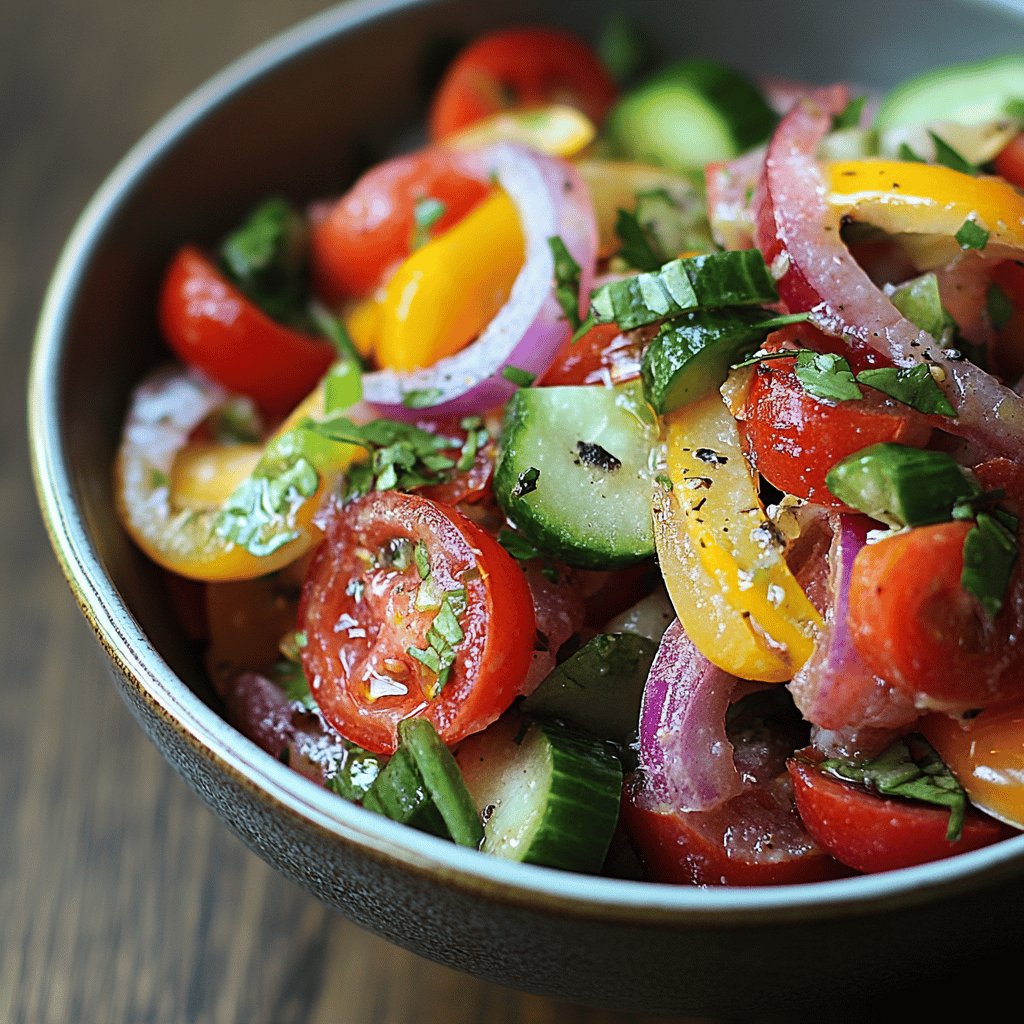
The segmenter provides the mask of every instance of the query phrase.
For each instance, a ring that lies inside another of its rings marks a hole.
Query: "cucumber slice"
[[[553,670],[521,705],[523,711],[540,717],[562,719],[597,737],[625,744],[631,742],[637,731],[641,702],[645,684],[659,644],[632,633],[598,634]]]
[[[644,354],[641,370],[645,396],[657,413],[664,414],[703,397],[721,386],[736,358],[754,350],[770,332],[788,324],[803,321],[805,315],[775,316],[762,308],[737,308],[726,310],[695,310],[664,325]]]
[[[740,74],[724,66],[705,61],[685,61],[668,68],[618,102],[607,120],[607,133],[613,149],[621,155],[682,170],[703,168],[707,163],[729,159],[766,140],[777,122],[777,116],[754,85]]]
[[[885,97],[876,115],[875,126],[880,129],[934,122],[953,121],[967,124],[1006,119],[1011,103],[1024,99],[1024,53],[1014,53],[980,61],[935,69],[915,77],[895,88]]]
[[[651,454],[658,438],[655,422],[644,400],[639,381],[612,388],[593,386],[528,388],[518,390],[507,406],[493,489],[499,504],[524,537],[544,553],[578,567],[606,568],[632,564],[654,555],[651,502],[655,474]]]
[[[482,826],[474,804],[454,758],[429,721],[422,718],[412,718],[399,723],[399,747],[362,801],[364,807],[407,825],[453,841],[457,844],[477,848],[483,837]]]
[[[600,871],[617,821],[622,783],[622,767],[606,743],[554,722],[533,722],[515,715],[507,715],[495,725],[461,743],[457,757],[467,785],[485,823],[482,851],[507,859],[590,873]]]

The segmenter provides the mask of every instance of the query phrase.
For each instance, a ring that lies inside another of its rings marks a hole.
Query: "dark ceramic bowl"
[[[616,3],[574,3],[387,0],[345,5],[299,26],[231,66],[169,114],[123,160],[87,208],[56,269],[40,324],[31,382],[32,450],[40,500],[52,541],[68,581],[108,655],[123,697],[146,732],[204,800],[260,855],[353,920],[423,955],[498,982],[597,1004],[656,1011],[727,1012],[873,991],[949,969],[965,956],[1024,935],[1024,915],[1011,891],[1024,874],[1024,837],[954,859],[892,874],[786,888],[707,891],[576,875],[489,858],[390,822],[336,798],[274,760],[222,721],[197,659],[166,604],[155,571],[125,537],[113,513],[110,469],[130,388],[162,352],[153,314],[157,282],[171,252],[185,240],[215,239],[261,196],[285,193],[299,200],[339,191],[361,163],[388,150],[420,122],[431,76],[450,43],[499,24],[556,22],[595,37]],[[768,4],[758,0],[642,0],[629,10],[664,47],[666,56],[704,54],[748,69],[822,81],[848,79],[885,86],[927,66],[1005,51],[1023,38],[1024,10],[1019,4],[920,0]]]

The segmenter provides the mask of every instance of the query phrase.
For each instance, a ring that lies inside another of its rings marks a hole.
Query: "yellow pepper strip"
[[[619,210],[634,211],[639,193],[664,190],[678,208],[685,209],[699,206],[703,211],[705,199],[689,180],[662,168],[638,162],[594,159],[577,161],[575,165],[587,186],[593,203],[598,231],[598,256],[603,259],[610,258],[621,246],[621,241],[616,232],[616,222]]]
[[[596,137],[596,127],[583,113],[569,106],[556,104],[535,108],[500,112],[474,124],[463,131],[445,139],[443,145],[457,149],[475,149],[505,141],[519,144],[545,154],[565,158],[573,157],[587,147]]]
[[[525,244],[516,207],[507,194],[499,190],[480,204],[450,230],[423,245],[402,263],[389,283],[381,312],[380,335],[375,349],[381,366],[401,372],[429,366],[443,357],[456,353],[478,336],[506,302],[524,261]]]
[[[1000,178],[971,176],[941,165],[883,160],[833,161],[827,165],[828,201],[838,219],[844,216],[867,222],[891,234],[941,236],[946,244],[930,249],[929,263],[946,262],[960,251],[954,236],[968,219],[989,232],[989,239],[981,255],[997,258],[1019,258],[1024,249],[1024,196]]]
[[[197,580],[248,580],[282,568],[309,550],[321,537],[312,519],[326,490],[355,459],[366,455],[362,448],[326,439],[303,426],[303,420],[324,418],[324,389],[321,383],[271,437],[253,470],[239,483],[242,462],[253,457],[248,445],[237,457],[224,452],[189,450],[189,438],[193,431],[230,397],[225,391],[197,373],[175,368],[160,370],[137,390],[130,409],[115,466],[115,492],[119,516],[135,542],[152,560],[176,573]],[[224,481],[200,480],[208,468],[222,462],[233,467],[233,475]],[[185,458],[183,467],[175,469],[178,458]]]
[[[676,613],[697,648],[716,665],[741,678],[771,682],[788,681],[810,655],[822,620],[784,561],[784,545],[764,512],[741,448],[736,423],[716,391],[666,417],[667,465],[672,490],[657,497],[656,534],[659,558]]]

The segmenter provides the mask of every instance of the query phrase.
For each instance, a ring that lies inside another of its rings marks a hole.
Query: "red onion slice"
[[[827,730],[887,730],[900,728],[914,721],[920,715],[908,698],[872,673],[855,647],[848,624],[850,582],[855,558],[866,543],[869,530],[876,526],[870,519],[859,515],[837,514],[832,517],[833,541],[829,556],[831,567],[831,603],[812,655],[788,685],[804,717],[814,725]]]
[[[733,760],[733,747],[726,734],[725,715],[738,680],[710,663],[695,647],[677,619],[664,634],[645,686],[640,718],[640,767],[646,775],[643,798],[651,811],[667,807],[674,811],[702,811],[714,808],[742,792],[742,784]]]
[[[495,177],[517,207],[525,240],[525,260],[507,302],[475,341],[466,348],[424,369],[405,373],[383,370],[366,375],[363,382],[365,399],[378,407],[382,415],[411,421],[424,415],[424,407],[409,409],[402,400],[409,392],[437,393],[427,409],[431,414],[462,415],[477,413],[505,404],[517,387],[500,375],[503,367],[512,365],[538,377],[546,370],[569,333],[569,326],[553,292],[554,263],[547,239],[558,235],[581,268],[581,314],[587,302],[592,286],[597,249],[597,230],[590,196],[580,176],[570,164],[507,142],[466,156],[478,159],[480,177]]]
[[[941,386],[958,414],[957,418],[937,417],[935,426],[986,444],[992,452],[1016,459],[1024,442],[1024,400],[971,362],[943,359],[933,339],[904,317],[866,275],[840,240],[838,214],[827,206],[826,185],[815,157],[818,145],[830,129],[833,117],[845,108],[848,93],[844,86],[834,86],[817,91],[796,104],[784,118],[770,141],[756,201],[758,243],[777,276],[780,295],[791,312],[810,311],[812,321],[828,333],[871,347],[899,366],[908,367],[940,359],[945,378]]]

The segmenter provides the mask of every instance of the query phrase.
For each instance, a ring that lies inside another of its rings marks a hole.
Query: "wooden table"
[[[7,574],[0,601],[4,669],[0,690],[0,1022],[24,1024],[127,1022],[395,1022],[569,1022],[610,1024],[630,1019],[511,992],[440,968],[358,929],[270,869],[221,825],[166,764],[130,718],[109,680],[100,652],[58,571],[38,519],[26,456],[23,394],[33,328],[47,278],[78,212],[121,154],[163,112],[231,58],[322,6],[317,0],[178,0],[171,4],[118,0],[5,0],[0,6],[0,311],[4,349],[0,505],[4,512],[0,562]]]
[[[4,352],[0,461],[0,564],[8,575],[0,594],[3,665],[0,698],[0,1016],[2,1024],[301,1022],[456,1024],[622,1024],[656,1019],[589,1010],[512,992],[433,965],[361,931],[273,872],[212,816],[147,742],[115,694],[97,646],[57,569],[38,519],[26,458],[23,395],[33,328],[47,277],[79,210],[118,158],[149,124],[227,60],[321,6],[316,0],[182,0],[168,4],[121,0],[3,0],[0,10],[0,321]]]

